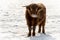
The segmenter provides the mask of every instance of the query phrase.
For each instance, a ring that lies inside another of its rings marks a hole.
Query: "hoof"
[[[28,36],[29,37],[32,35],[29,33]]]
[[[37,32],[40,33],[42,31],[40,30]]]
[[[32,36],[35,36],[35,33],[33,33]]]
[[[37,32],[40,33],[40,31]]]
[[[42,34],[47,34],[45,32]]]

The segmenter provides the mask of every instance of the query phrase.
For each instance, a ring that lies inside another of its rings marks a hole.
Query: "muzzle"
[[[30,15],[34,18],[35,18],[39,17],[35,14]]]

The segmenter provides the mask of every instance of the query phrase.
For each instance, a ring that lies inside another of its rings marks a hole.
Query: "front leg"
[[[38,33],[42,32],[41,31],[41,23],[39,26]]]
[[[29,34],[28,32],[28,37],[31,36],[31,26],[28,26]]]
[[[29,30],[28,34],[28,37],[32,36],[31,35],[31,22],[28,21],[27,23],[28,27],[28,32]]]
[[[36,26],[33,26],[33,31],[32,35],[35,36],[35,32]]]

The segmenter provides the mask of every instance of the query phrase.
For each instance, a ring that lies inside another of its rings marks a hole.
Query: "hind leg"
[[[45,21],[43,21],[42,26],[42,33],[46,34],[45,33]]]
[[[45,33],[45,25],[43,25],[42,28],[42,33],[46,34]]]

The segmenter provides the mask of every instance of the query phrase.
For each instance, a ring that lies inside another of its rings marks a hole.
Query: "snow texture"
[[[60,0],[0,0],[0,40],[60,40]],[[46,11],[47,9],[46,14],[47,18],[46,19],[46,26],[45,27],[46,31],[46,35],[45,35],[41,33],[39,34],[38,32],[37,34],[38,28],[37,26],[36,31],[36,36],[35,37],[31,36],[32,37],[27,37],[28,31],[28,30],[25,17],[25,7],[21,7],[23,6],[31,4],[32,3],[43,3],[46,7],[47,8]]]

